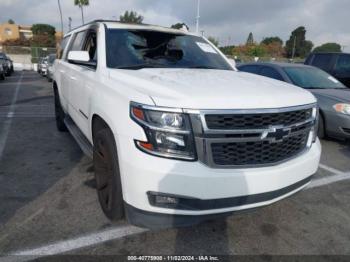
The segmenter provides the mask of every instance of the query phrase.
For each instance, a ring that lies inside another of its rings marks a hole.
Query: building
[[[31,29],[31,26],[19,25],[15,24],[3,23],[4,24],[0,24],[0,45],[4,42],[8,40],[27,40],[32,38],[33,37],[33,33]],[[57,40],[61,40],[63,35],[62,32],[56,32],[56,38]]]

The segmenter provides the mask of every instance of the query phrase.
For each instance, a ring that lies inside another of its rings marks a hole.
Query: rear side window
[[[328,70],[330,68],[330,64],[332,59],[332,55],[328,54],[316,54],[314,57],[313,62],[312,60],[312,65],[322,69],[324,70]]]
[[[260,75],[271,78],[282,81],[284,81],[281,75],[280,74],[279,72],[274,69],[269,67],[263,67],[260,72]]]
[[[350,55],[340,55],[336,64],[336,66],[335,70],[338,72],[345,72],[350,73]]]
[[[252,65],[248,65],[250,66],[245,66],[239,67],[239,71],[240,69],[241,71],[255,74],[259,74],[260,67],[258,66]]]

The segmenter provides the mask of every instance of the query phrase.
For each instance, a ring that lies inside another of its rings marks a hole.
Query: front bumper
[[[131,223],[148,227],[162,226],[157,224],[139,222],[146,220],[132,218],[144,214],[154,214],[162,214],[161,217],[172,217],[171,221],[180,216],[180,222],[187,217],[189,223],[205,220],[212,215],[223,214],[268,205],[291,195],[302,189],[308,183],[311,176],[317,171],[321,153],[321,146],[319,140],[305,153],[287,162],[274,166],[257,168],[235,169],[219,169],[211,168],[199,162],[188,162],[159,158],[144,153],[137,149],[131,139],[126,137],[120,137],[117,142],[124,200],[126,203],[128,218]],[[156,207],[150,204],[147,196],[147,192],[158,192],[171,195],[184,196],[209,205],[196,209],[180,209]],[[180,224],[187,225],[184,221]],[[197,217],[195,221],[192,216]],[[163,225],[169,224],[165,221]],[[179,222],[174,225],[179,226]]]
[[[334,112],[327,114],[326,121],[326,131],[327,135],[328,135],[335,138],[346,139],[350,139],[350,116],[348,115],[343,114],[339,113],[332,113]]]

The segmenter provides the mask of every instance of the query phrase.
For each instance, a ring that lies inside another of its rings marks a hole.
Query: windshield
[[[324,89],[343,88],[347,88],[336,79],[327,73],[317,68],[307,67],[285,67],[284,70],[295,85],[305,88],[310,89]]]
[[[142,30],[109,29],[107,35],[107,66],[112,68],[129,69],[156,68],[198,68],[209,69],[232,70],[231,66],[227,63],[218,52],[202,38],[197,36]]]

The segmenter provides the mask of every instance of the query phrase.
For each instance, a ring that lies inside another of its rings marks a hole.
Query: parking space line
[[[325,170],[337,175],[341,175],[345,173],[341,171],[326,165],[322,164],[320,164],[319,167]]]
[[[8,254],[9,258],[12,257],[23,256],[23,258],[28,255],[28,259],[20,260],[25,261],[34,259],[41,256],[47,256],[60,254],[68,252],[74,250],[91,246],[113,240],[116,240],[128,236],[139,234],[149,230],[127,225],[122,226],[100,232],[95,233],[73,239],[62,241],[48,245],[33,249],[15,252]]]
[[[9,110],[7,114],[8,117],[7,118],[3,123],[3,129],[1,133],[0,134],[0,161],[2,158],[3,152],[5,147],[10,129],[12,122],[12,116],[14,112],[15,106],[19,92],[20,89],[23,76],[23,72],[22,71],[19,79],[16,85],[16,87],[14,95],[11,101],[11,104]]]

